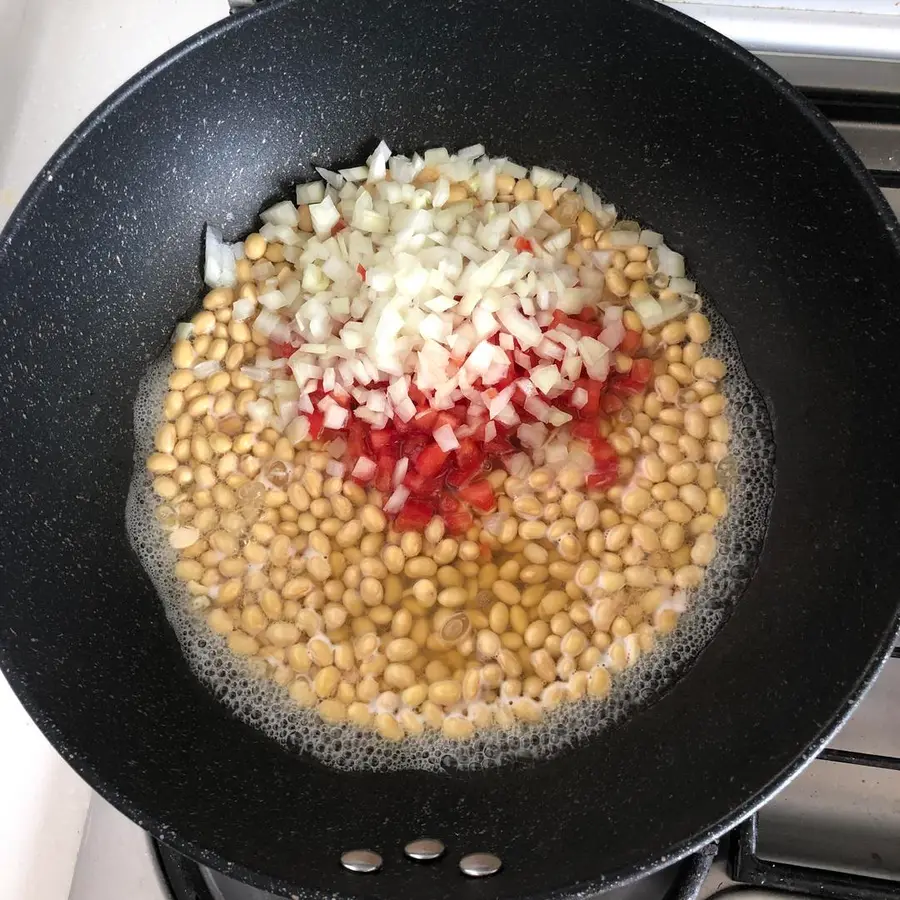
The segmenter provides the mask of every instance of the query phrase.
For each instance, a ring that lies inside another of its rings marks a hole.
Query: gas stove
[[[900,897],[900,714],[900,650],[896,650],[871,689],[827,749],[758,812],[714,844],[672,866],[603,895],[610,900],[700,900],[739,886],[748,900],[768,900],[781,891],[848,900],[877,900]],[[1,900],[274,900],[268,895],[195,864],[160,845],[90,790],[65,764],[30,721],[0,675],[0,879]],[[0,226],[37,172],[63,139],[106,95],[156,56],[228,12],[228,0],[122,0],[114,5],[101,0],[0,0]],[[807,93],[856,150],[900,217],[900,4],[889,0],[669,0],[669,4],[737,40]],[[236,10],[254,0],[231,0]]]

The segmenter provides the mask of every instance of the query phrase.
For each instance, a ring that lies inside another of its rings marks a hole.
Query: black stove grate
[[[758,813],[755,813],[732,831],[729,861],[731,878],[742,885],[771,888],[837,900],[898,900],[900,896],[900,881],[859,874],[773,861],[762,858],[758,851]],[[826,748],[816,757],[817,761],[860,766],[884,770],[900,771],[900,758],[838,749]],[[900,659],[900,647],[895,647],[891,654],[891,659]]]

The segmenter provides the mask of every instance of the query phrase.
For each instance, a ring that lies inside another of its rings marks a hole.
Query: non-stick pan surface
[[[535,897],[605,886],[663,864],[729,825],[770,794],[835,727],[876,669],[894,632],[900,569],[895,533],[900,494],[896,469],[900,266],[897,224],[845,144],[777,76],[729,42],[645,0],[560,4],[293,2],[283,0],[213,28],[151,67],[91,117],[40,175],[0,240],[0,524],[0,663],[18,694],[55,746],[92,785],[149,831],[191,856],[263,887],[310,897]],[[202,223],[224,223],[232,239],[251,228],[257,209],[319,164],[358,161],[380,135],[398,150],[484,142],[492,152],[578,174],[679,248],[736,333],[747,368],[770,406],[777,448],[777,493],[758,570],[733,614],[687,675],[652,706],[555,761],[468,775],[341,774],[297,758],[229,714],[191,673],[125,534],[123,512],[132,463],[132,401],[140,374],[165,345],[174,322],[198,301]],[[491,850],[504,858],[503,873],[482,883],[464,880],[455,867],[461,852]],[[374,847],[386,857],[383,873],[365,878],[341,871],[338,855],[353,847]],[[450,849],[444,861],[428,867],[403,861],[402,846],[421,835],[441,838]]]

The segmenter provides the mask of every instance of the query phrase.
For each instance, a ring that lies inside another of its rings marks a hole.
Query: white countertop
[[[228,13],[225,0],[0,0],[0,227],[4,223],[34,176],[63,140],[111,91],[164,51]],[[0,674],[0,877],[0,900],[68,900],[91,791],[57,754],[22,708]]]
[[[0,0],[0,227],[4,223],[34,176],[70,131],[116,87],[158,55],[227,13],[225,0]],[[63,762],[28,717],[0,675],[0,717],[3,739],[0,743],[0,900],[67,900],[91,790]],[[807,52],[821,51],[823,42],[844,55],[900,57],[900,5],[888,0],[758,0],[755,4],[726,0],[702,4],[672,0],[671,4],[757,49],[781,51],[792,41]],[[811,18],[820,24],[818,29],[809,28]],[[785,26],[773,29],[773,17]]]

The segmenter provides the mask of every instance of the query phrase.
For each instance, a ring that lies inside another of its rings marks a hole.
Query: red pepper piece
[[[596,471],[589,473],[586,478],[587,488],[594,488],[607,489],[615,485],[618,479],[618,461],[613,459],[597,464]]]
[[[346,437],[347,447],[347,453],[352,465],[360,457],[369,455],[366,443],[366,432],[365,427],[359,419],[352,419],[348,428]]]
[[[310,436],[313,440],[317,440],[320,436],[322,432],[324,423],[324,414],[317,409],[309,415],[309,430]]]
[[[621,352],[630,355],[636,352],[641,347],[641,334],[637,331],[626,329],[624,337],[621,343],[617,349]]]
[[[269,346],[271,358],[275,359],[288,358],[296,352],[295,348],[288,342],[269,341]]]
[[[392,486],[393,475],[396,465],[397,460],[393,453],[389,452],[382,452],[378,457],[376,463],[375,485],[378,490],[385,493],[391,490]]]
[[[589,440],[597,438],[599,433],[596,421],[586,420],[581,420],[575,422],[572,426],[572,434],[576,437],[585,440]]]
[[[357,273],[364,282],[366,278],[366,269],[361,264],[357,264]]]
[[[451,471],[447,476],[446,481],[449,486],[457,489],[461,488],[469,482],[483,474],[483,466],[478,464],[467,468],[457,468]]]
[[[438,410],[427,408],[416,413],[412,421],[416,428],[429,433],[435,429],[438,416]]]
[[[490,483],[485,479],[481,479],[473,482],[460,489],[460,497],[470,505],[483,512],[489,512],[495,507],[496,501],[493,489]]]
[[[586,392],[587,396],[587,400],[583,406],[578,410],[579,417],[589,419],[595,419],[600,410],[602,394],[605,388],[605,382],[597,381],[586,378],[581,378],[576,381],[576,388],[580,388]]]
[[[456,466],[460,469],[480,468],[484,459],[484,451],[478,444],[474,438],[465,437],[459,440],[460,445],[455,451]]]
[[[604,394],[600,401],[600,406],[603,412],[609,415],[621,411],[624,407],[624,403],[621,398],[613,394]]]
[[[520,236],[516,238],[514,245],[517,252],[527,252],[532,253],[533,249],[531,241],[528,239]]]
[[[602,329],[600,325],[569,316],[557,309],[554,311],[552,319],[552,328],[561,325],[576,331],[585,336],[596,338],[600,333]]]
[[[394,439],[394,434],[391,428],[384,428],[370,431],[368,435],[369,440],[374,450],[379,451],[391,446]]]
[[[589,450],[596,463],[601,464],[613,459],[618,465],[617,455],[614,449],[608,441],[601,437],[595,437],[589,443]]]
[[[450,534],[457,535],[464,534],[474,523],[473,517],[469,511],[462,508],[454,512],[446,513],[443,516],[446,527]]]
[[[423,531],[434,515],[431,505],[423,501],[409,498],[401,509],[394,523],[395,528],[399,531]]]

